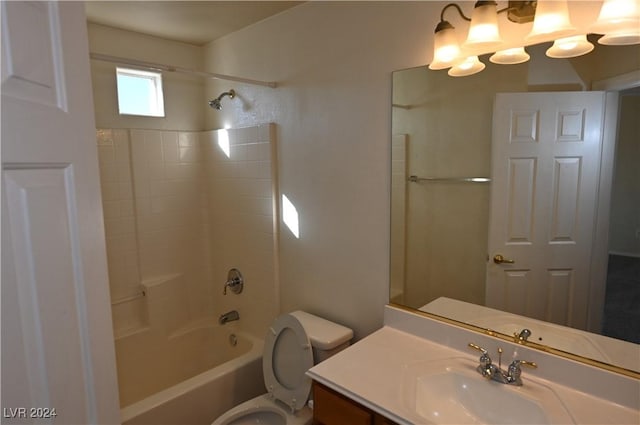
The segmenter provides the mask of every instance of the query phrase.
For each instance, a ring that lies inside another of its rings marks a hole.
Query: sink
[[[573,418],[552,388],[531,378],[529,374],[523,373],[524,386],[519,387],[486,380],[475,369],[476,363],[466,358],[449,358],[430,362],[422,362],[405,366],[403,372],[405,404],[427,422],[441,424],[575,424]]]

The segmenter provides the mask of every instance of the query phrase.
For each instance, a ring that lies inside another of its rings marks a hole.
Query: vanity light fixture
[[[532,31],[525,38],[526,44],[534,44],[555,40],[553,46],[547,50],[547,56],[554,58],[568,58],[583,55],[593,50],[593,46],[586,38],[586,34],[576,35],[576,28],[571,24],[567,0],[510,1],[507,7],[498,10],[496,1],[476,1],[471,18],[465,15],[460,6],[455,3],[449,3],[441,10],[440,21],[436,27],[434,37],[434,58],[428,67],[432,70],[449,69],[448,76],[469,76],[481,71],[486,67],[478,58],[479,54],[489,53],[495,49],[495,53],[488,59],[494,64],[519,64],[529,60],[529,56],[523,46],[514,46],[502,41],[498,24],[498,14],[506,12],[509,21],[517,25],[533,21]],[[640,0],[604,0],[599,17],[590,30],[595,33],[604,35],[597,41],[602,44],[640,44]],[[460,46],[454,25],[444,18],[445,12],[454,7],[462,19],[470,22],[466,41]],[[513,27],[502,29],[508,37]]]
[[[550,38],[560,38],[568,36],[576,29],[570,23],[567,1],[546,0],[537,2],[535,16],[532,31],[525,39],[529,42],[540,42],[548,40]]]
[[[636,0],[605,0],[602,7],[598,18],[592,28],[592,32],[606,34],[597,41],[601,44],[610,45],[619,45],[636,44],[640,43],[640,1]]]
[[[559,39],[554,41],[553,46],[546,51],[546,55],[552,58],[567,58],[574,57],[586,54],[590,52],[594,49],[594,45],[587,40],[586,35],[580,35]]]
[[[454,77],[460,77],[472,75],[477,73],[483,70],[487,66],[479,60],[478,56],[470,56],[460,63],[450,68],[447,74]]]
[[[440,16],[440,21],[435,30],[434,39],[434,59],[429,65],[429,69],[438,70],[451,67],[457,59],[460,53],[460,49],[454,27],[448,21],[444,20],[444,12],[450,7],[455,7],[464,19],[469,20],[464,14],[458,5],[452,3],[444,7]]]
[[[493,54],[489,59],[492,63],[501,64],[517,64],[526,62],[530,59],[530,55],[526,52],[524,47],[517,47],[498,51]]]
[[[500,46],[502,42],[499,32],[498,24],[497,3],[494,1],[477,1],[473,10],[468,33],[468,38],[462,47],[469,48],[477,47],[488,48],[492,48]]]

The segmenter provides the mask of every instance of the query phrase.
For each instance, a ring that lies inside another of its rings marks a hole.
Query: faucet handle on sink
[[[469,347],[477,350],[482,352],[483,355],[487,355],[488,353],[489,352],[485,349],[473,343],[468,343],[468,345]]]
[[[479,365],[477,368],[478,372],[484,377],[488,379],[492,379],[493,371],[494,366],[492,364],[492,360],[488,354],[487,350],[473,343],[468,343],[468,346],[481,352],[482,354],[479,359]]]
[[[520,376],[521,374],[521,365],[526,366],[533,368],[537,368],[537,364],[535,362],[531,362],[522,360],[514,360],[509,366],[507,374],[509,382],[513,385],[520,386],[522,385],[522,381]]]

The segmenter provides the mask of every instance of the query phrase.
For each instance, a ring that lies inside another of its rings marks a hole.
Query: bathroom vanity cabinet
[[[313,417],[313,425],[342,425],[346,424],[355,425],[397,425],[396,423],[369,409],[333,390],[319,383],[314,381],[313,386],[313,398],[314,402]]]
[[[388,305],[385,309],[385,326],[308,370],[306,375],[313,380],[314,407],[313,423],[317,425],[405,425],[431,423],[460,423],[472,420],[478,423],[495,423],[495,405],[509,405],[512,409],[501,409],[502,422],[521,423],[561,423],[638,424],[640,409],[640,382],[637,378],[607,371],[547,353],[513,342],[499,339]],[[525,359],[536,363],[539,368],[523,373],[524,386],[514,387],[488,382],[477,373],[478,356],[467,347],[470,342],[485,348],[492,354],[502,350],[504,358]],[[464,382],[474,401],[456,391],[460,382]],[[477,402],[483,397],[490,402]]]

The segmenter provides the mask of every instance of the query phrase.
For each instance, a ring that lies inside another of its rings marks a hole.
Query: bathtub
[[[189,327],[166,337],[146,331],[116,339],[116,347],[122,423],[128,425],[140,424],[167,425],[209,424],[222,413],[242,402],[265,392],[262,376],[262,356],[263,342],[247,334],[235,330],[235,324],[222,326],[201,324]]]

